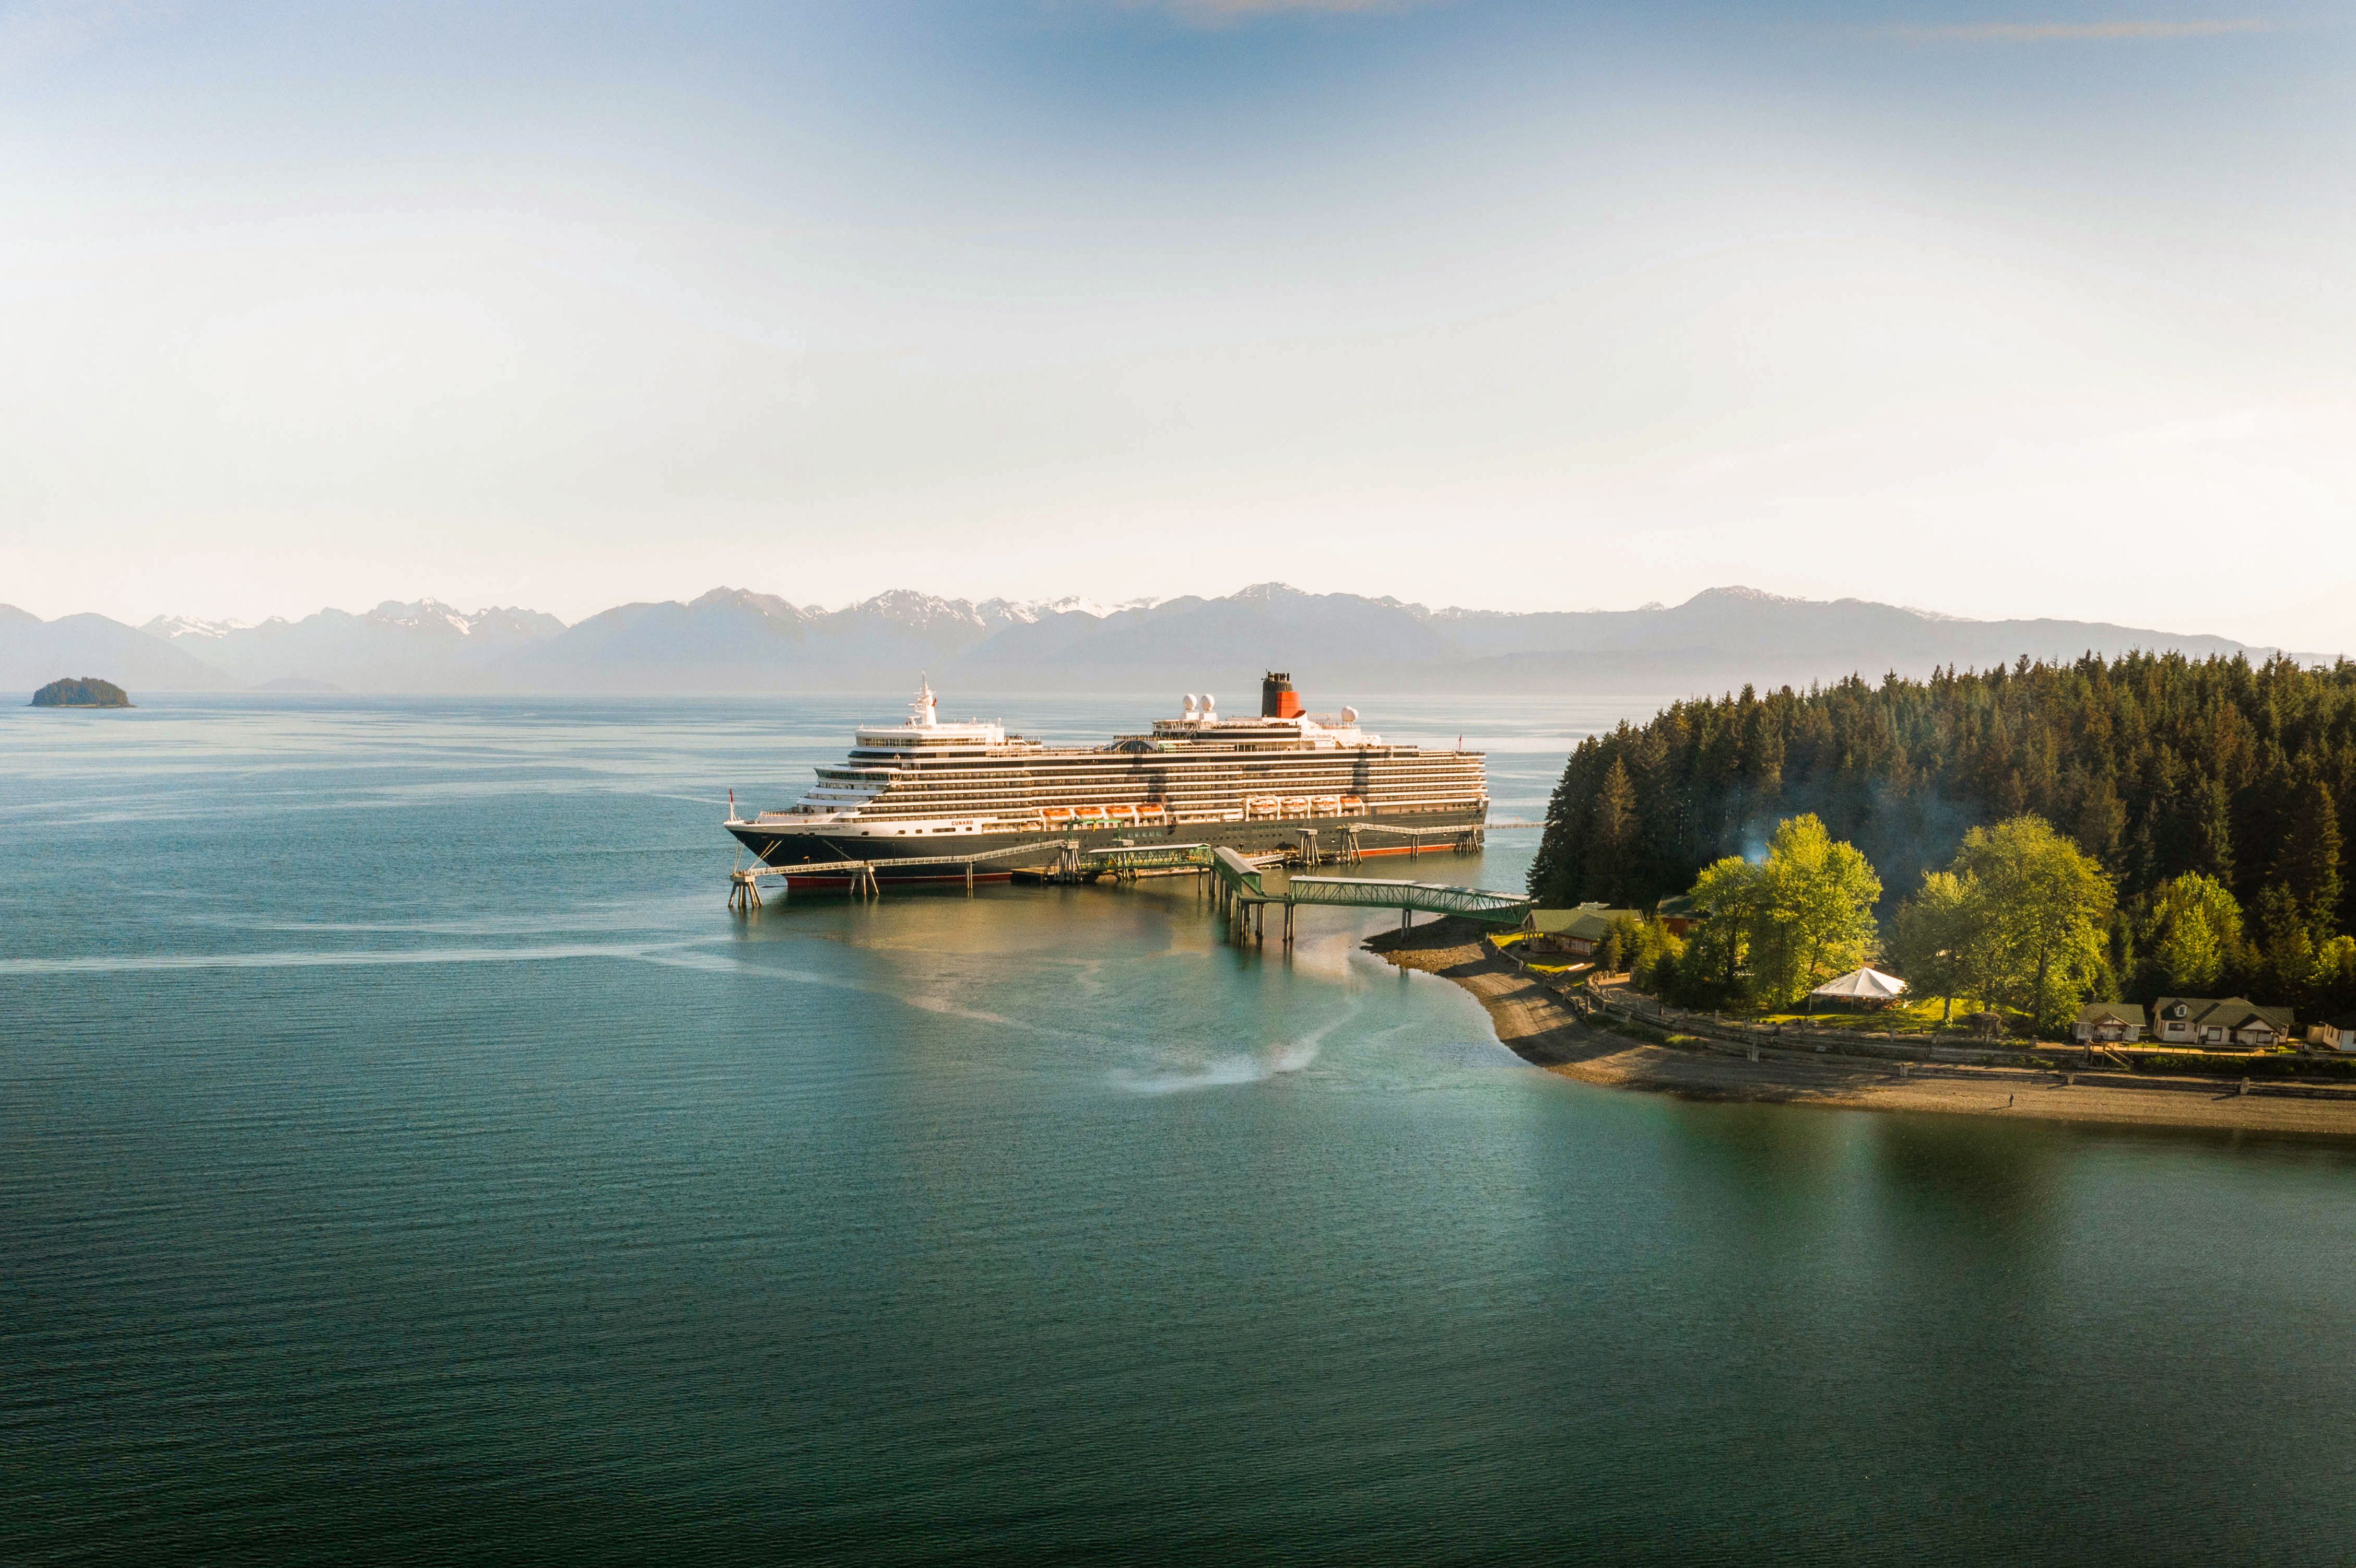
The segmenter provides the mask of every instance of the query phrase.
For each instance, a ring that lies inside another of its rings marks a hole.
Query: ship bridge
[[[862,725],[855,729],[852,757],[932,757],[988,754],[1007,747],[1011,742],[1001,724],[977,720],[944,723],[937,716],[937,699],[926,682],[911,703],[909,720],[898,725]],[[1016,739],[1012,745],[1034,749],[1038,743]]]

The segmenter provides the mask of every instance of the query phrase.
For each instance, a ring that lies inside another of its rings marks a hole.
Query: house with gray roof
[[[2242,1049],[2267,1049],[2293,1036],[2296,1023],[2291,1009],[2261,1007],[2242,997],[2212,999],[2161,997],[2152,1004],[2152,1037],[2160,1044],[2204,1048]]]
[[[1526,915],[1521,927],[1532,951],[1566,953],[1583,958],[1591,956],[1608,937],[1613,924],[1622,918],[1642,920],[1640,911],[1608,908],[1599,903],[1586,903],[1571,908],[1534,908]]]
[[[2330,1018],[2311,1023],[2307,1029],[2307,1038],[2312,1044],[2340,1051],[2356,1051],[2356,1012],[2348,1012]]]
[[[2074,1037],[2081,1042],[2118,1043],[2138,1041],[2145,1030],[2145,1012],[2140,1004],[2119,1002],[2094,1002],[2079,1008],[2073,1030]]]

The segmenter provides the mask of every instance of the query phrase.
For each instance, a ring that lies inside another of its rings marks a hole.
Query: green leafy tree
[[[1750,944],[1754,983],[1761,997],[1771,1004],[1793,1004],[1823,980],[1868,962],[1875,955],[1878,933],[1872,911],[1881,894],[1881,883],[1862,854],[1851,844],[1834,841],[1818,816],[1805,813],[1782,822],[1772,839],[1753,910]]]
[[[1633,970],[1644,940],[1645,921],[1633,914],[1622,914],[1613,918],[1597,952],[1597,965],[1600,972],[1613,973]]]
[[[1686,943],[1657,917],[1643,923],[1634,946],[1631,964],[1633,982],[1642,990],[1665,995],[1676,988],[1676,969],[1686,954]]]
[[[2116,900],[2115,886],[2096,863],[2040,817],[2023,816],[1968,832],[1953,867],[1959,877],[1971,882],[1976,931],[1973,963],[1988,976],[1988,991],[2028,1013],[2043,1027],[2061,1026],[2107,972],[2105,931]]]
[[[2315,984],[2308,1002],[2323,1017],[2336,1017],[2356,1007],[2356,938],[2341,935],[2332,938],[2316,954]]]
[[[2222,884],[2203,873],[2187,873],[2162,884],[2145,902],[2140,945],[2148,987],[2154,994],[2211,994],[2227,971],[2235,964],[2243,941],[2243,917],[2239,904]]]
[[[1944,1003],[1943,1022],[1950,1020],[1957,994],[1968,994],[1966,976],[1976,934],[1977,908],[1972,885],[1949,871],[1926,872],[1920,890],[1900,907],[1893,923],[1892,956],[1914,994],[1939,997]]]
[[[1751,940],[1766,897],[1765,867],[1738,856],[1728,856],[1705,868],[1692,887],[1690,897],[1703,917],[1687,950],[1690,958],[1707,954],[1711,976],[1724,999],[1732,1000],[1740,994],[1742,972],[1750,955]],[[1687,996],[1698,1002],[1699,965],[1686,966]]]

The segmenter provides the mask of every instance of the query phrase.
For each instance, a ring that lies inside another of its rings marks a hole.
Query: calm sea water
[[[1227,949],[1188,882],[797,900],[746,922],[724,910],[723,789],[775,806],[890,702],[157,701],[128,714],[0,713],[0,1555],[16,1563],[112,1561],[949,1561],[991,1557],[1857,1562],[2331,1563],[2356,1557],[2356,1152],[2337,1145],[1680,1102],[1585,1088],[1520,1066],[1463,993],[1355,950],[1385,918],[1306,911],[1299,950]],[[1489,745],[1500,815],[1534,816],[1576,736],[1650,703],[1363,703],[1388,734]],[[980,705],[1036,734],[1089,738],[1134,723],[1148,703],[1004,699]],[[1531,838],[1500,834],[1485,862],[1424,861],[1419,875],[1516,886]]]

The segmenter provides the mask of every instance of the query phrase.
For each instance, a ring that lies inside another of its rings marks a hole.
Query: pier
[[[1342,865],[1359,865],[1368,853],[1361,843],[1365,834],[1406,841],[1406,852],[1412,860],[1427,851],[1445,850],[1461,854],[1479,853],[1484,846],[1488,823],[1420,828],[1364,821],[1322,829],[1307,825],[1295,831],[1300,864],[1307,868],[1328,863]],[[1381,853],[1397,854],[1401,852],[1393,847]]]
[[[1288,946],[1293,941],[1296,908],[1304,905],[1399,909],[1403,929],[1417,912],[1462,916],[1486,924],[1517,925],[1533,904],[1527,896],[1482,888],[1411,881],[1336,876],[1292,875],[1281,890],[1271,892],[1265,886],[1260,868],[1223,845],[1212,852],[1215,898],[1233,934],[1264,941],[1266,910],[1272,906],[1280,908],[1280,940]]]
[[[759,884],[764,880],[818,875],[846,877],[851,897],[880,897],[878,868],[961,867],[969,892],[973,888],[977,866],[1012,861],[1027,863],[1012,868],[1014,878],[1049,884],[1092,882],[1108,875],[1119,882],[1156,875],[1207,875],[1213,868],[1213,849],[1199,843],[1162,843],[1086,848],[1076,839],[1050,839],[976,854],[804,863],[783,866],[763,864],[733,871],[729,908],[748,912],[766,907]],[[1281,856],[1267,856],[1258,864],[1274,864]]]
[[[1231,937],[1264,941],[1266,912],[1271,906],[1280,909],[1280,940],[1288,948],[1294,941],[1295,910],[1301,906],[1399,909],[1404,930],[1417,913],[1454,916],[1499,926],[1518,924],[1533,903],[1526,895],[1455,885],[1350,876],[1295,875],[1274,892],[1264,882],[1267,870],[1290,863],[1306,868],[1320,864],[1319,831],[1302,829],[1298,847],[1249,857],[1226,845],[1164,843],[1085,848],[1076,839],[1046,840],[976,854],[742,867],[732,873],[730,908],[748,913],[763,908],[762,880],[816,875],[846,877],[851,897],[880,897],[879,868],[961,867],[969,893],[973,889],[977,866],[1010,861],[1026,862],[1011,869],[1015,878],[1055,886],[1100,880],[1132,881],[1142,875],[1192,875],[1207,880],[1215,908],[1226,919]],[[1482,826],[1422,829],[1353,824],[1342,833],[1337,864],[1357,864],[1359,832],[1380,831],[1409,839],[1412,853],[1443,844],[1462,854],[1478,850]]]

